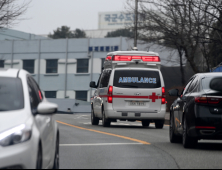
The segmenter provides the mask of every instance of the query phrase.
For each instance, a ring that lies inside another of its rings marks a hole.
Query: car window
[[[21,79],[17,78],[12,78],[0,77],[0,112],[9,111],[19,110],[24,108],[24,101],[23,88]]]
[[[39,87],[39,86],[34,79],[30,76],[31,77],[29,77],[32,83],[36,93],[37,93],[37,95],[40,101],[42,101],[44,96],[43,95]]]
[[[101,88],[108,87],[110,77],[112,70],[104,70],[102,75],[99,87]]]
[[[39,98],[38,93],[36,93],[36,89],[33,84],[32,80],[29,76],[27,79],[27,80],[30,99],[31,109],[33,114],[36,114],[37,112],[37,108],[41,100]]]
[[[197,92],[197,91],[198,87],[197,89],[199,82],[199,80],[197,76],[192,82],[189,88],[189,92]]]
[[[183,94],[184,95],[188,94],[190,91],[190,86],[193,81],[195,77],[192,77],[184,89]]]
[[[116,70],[114,76],[114,83],[113,83],[115,87],[124,88],[160,88],[161,86],[161,81],[160,76],[158,71],[140,70]]]

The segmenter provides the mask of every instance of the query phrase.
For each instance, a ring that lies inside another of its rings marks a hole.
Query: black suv
[[[171,143],[178,143],[182,141],[185,148],[189,148],[196,147],[198,140],[205,139],[222,139],[222,73],[205,73],[201,74],[197,74],[192,77],[180,95],[178,89],[170,90],[169,93],[170,96],[178,96],[170,108],[170,139]]]

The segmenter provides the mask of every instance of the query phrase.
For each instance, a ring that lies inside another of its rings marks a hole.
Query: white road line
[[[108,146],[117,145],[144,145],[141,143],[98,143],[96,144],[60,144],[60,146],[107,146],[110,145]]]

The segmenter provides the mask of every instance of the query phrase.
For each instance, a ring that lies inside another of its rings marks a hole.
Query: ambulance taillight
[[[112,56],[107,56],[106,59],[108,61],[112,60]]]
[[[113,86],[109,86],[107,99],[108,103],[112,103],[113,101]]]
[[[112,61],[128,61],[137,60],[141,60],[145,62],[161,62],[160,58],[158,57],[160,56],[121,56],[117,55],[112,57]]]
[[[166,100],[165,87],[162,87],[162,104],[166,104]]]

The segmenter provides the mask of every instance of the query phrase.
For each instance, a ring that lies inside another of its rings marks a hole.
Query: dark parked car
[[[201,74],[197,74],[192,77],[182,92],[179,95],[179,90],[176,89],[168,91],[170,96],[177,96],[179,97],[175,100],[170,109],[170,139],[171,143],[178,143],[182,141],[185,148],[191,148],[197,146],[198,140],[205,139],[222,139],[222,73],[205,73]]]

